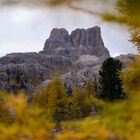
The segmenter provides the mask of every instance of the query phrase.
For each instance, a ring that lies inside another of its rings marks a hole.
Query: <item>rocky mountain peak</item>
[[[97,41],[97,40],[103,43],[101,35],[101,31],[99,26],[94,26],[96,27],[85,29],[77,29],[73,31],[72,32],[70,36],[72,42],[74,46],[79,46],[81,45],[86,47],[89,46],[94,46],[92,45],[97,46],[95,45],[95,41]]]
[[[70,58],[71,60],[75,60],[79,59],[80,55],[94,55],[98,57],[106,59],[107,58],[110,56],[109,52],[106,47],[105,49],[104,43],[101,36],[101,31],[100,27],[96,26],[95,27],[87,29],[77,29],[71,32],[71,34],[69,34],[67,30],[63,28],[59,29],[55,28],[51,31],[50,37],[46,40],[43,51],[41,53],[49,55],[61,55]]]
[[[49,38],[52,39],[60,40],[60,41],[64,42],[68,42],[70,40],[68,31],[66,29],[62,28],[58,29],[59,28],[56,28],[52,29],[52,30]]]

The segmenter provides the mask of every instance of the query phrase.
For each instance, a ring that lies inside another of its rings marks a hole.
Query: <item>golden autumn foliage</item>
[[[92,81],[88,81],[85,88],[84,89],[80,89],[78,88],[73,90],[72,95],[69,95],[68,91],[67,91],[62,82],[59,78],[54,78],[46,87],[43,91],[39,93],[35,96],[35,100],[32,103],[40,107],[44,108],[47,118],[58,121],[65,120],[71,120],[85,117],[89,115],[93,112],[93,107],[96,107],[95,100],[93,96],[95,95],[94,86]]]
[[[48,119],[52,120],[59,121],[66,119],[68,106],[68,99],[66,91],[62,82],[59,78],[57,78],[57,77],[53,79],[52,82],[49,83],[43,91],[39,93],[35,96],[35,101],[34,99],[33,104],[38,106],[44,108],[45,113]]]
[[[86,86],[85,88],[86,94],[89,96],[87,97],[96,96],[94,85],[94,84],[92,80],[88,80],[86,82]]]
[[[127,69],[124,71],[123,70],[121,77],[122,75],[124,86],[124,88],[127,93],[131,93],[132,94],[135,92],[140,91],[140,56],[138,55],[134,58],[136,59],[135,62],[132,62],[128,63]]]
[[[27,105],[27,96],[26,98],[25,94],[21,93],[17,95],[1,93],[0,99],[4,101],[3,102],[1,105],[0,111],[0,134],[1,132],[0,139],[3,140],[16,140],[14,139],[23,140],[45,140],[51,137],[50,128],[54,125],[50,122],[48,123],[44,117],[43,113],[42,115],[43,110],[40,108],[35,107]],[[1,112],[3,110],[4,112],[4,108],[6,113]]]
[[[56,138],[62,140],[72,140],[70,139],[79,140],[117,140],[115,139],[124,140],[139,140],[140,136],[139,132],[140,130],[140,123],[139,118],[140,114],[139,109],[140,111],[140,106],[139,99],[140,101],[140,96],[136,96],[140,93],[136,93],[136,95],[131,98],[127,100],[119,102],[109,103],[109,102],[104,104],[104,109],[102,113],[100,115],[89,117],[83,120],[69,122],[65,122],[63,123],[64,131],[61,132],[56,135]]]
[[[48,86],[50,87],[48,93],[48,102],[46,110],[47,108],[47,115],[54,120],[59,121],[63,120],[64,119],[65,119],[67,111],[67,100],[68,100],[66,91],[62,82],[59,78],[54,78],[52,82],[48,84],[50,85]]]

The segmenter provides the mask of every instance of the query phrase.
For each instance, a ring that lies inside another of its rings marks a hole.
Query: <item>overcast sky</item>
[[[28,6],[18,5],[16,6],[11,6],[1,7],[0,10],[0,56],[4,56],[8,53],[15,52],[32,52],[37,51],[35,52],[42,51],[45,40],[48,38],[51,31],[53,27],[61,28],[65,28],[70,32],[76,28],[88,28],[92,27],[96,25],[100,26],[102,31],[102,35],[105,45],[109,50],[112,56],[116,56],[120,54],[135,53],[136,51],[133,47],[131,43],[129,43],[129,35],[127,31],[127,29],[116,24],[111,24],[104,22],[101,21],[98,17],[94,16],[78,11],[76,11],[66,7],[62,8],[62,7],[53,8],[53,9],[49,7],[34,7]]]

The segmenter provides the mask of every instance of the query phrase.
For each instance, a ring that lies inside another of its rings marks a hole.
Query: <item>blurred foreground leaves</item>
[[[10,95],[3,93],[1,93],[0,98],[1,99],[0,102],[1,105],[0,110],[0,134],[1,132],[0,139],[3,140],[16,140],[14,139],[23,140],[45,140],[49,138],[51,134],[52,133],[49,133],[52,126],[51,122],[48,123],[45,119],[44,114],[42,114],[43,109],[27,105],[27,97],[22,93],[21,93],[17,95],[10,94]]]

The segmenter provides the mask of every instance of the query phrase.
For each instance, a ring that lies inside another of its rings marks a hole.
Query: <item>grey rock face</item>
[[[72,66],[72,62],[67,58],[63,56],[59,55],[46,55],[44,59],[44,63],[46,63],[48,65],[53,65],[66,66]]]
[[[79,61],[74,62],[71,67],[70,66],[69,72],[67,72],[61,75],[60,76],[61,79],[67,88],[84,87],[87,80],[91,80],[95,82],[98,82],[98,73],[101,65],[103,61],[103,60],[98,57],[91,55],[93,56],[89,55],[81,55],[79,59],[77,60]],[[37,91],[43,89],[50,81],[51,83],[51,79],[47,80],[46,80],[42,82],[39,86],[37,86],[35,90]]]
[[[19,64],[14,64],[10,63],[12,64],[2,65],[0,67],[0,88],[1,90],[5,90],[5,89],[9,91],[21,89],[25,89],[29,91],[31,91],[33,87],[34,86],[38,84],[43,80],[47,79],[49,76],[49,69],[46,68],[38,64],[29,64],[25,63]]]
[[[68,87],[69,89],[69,87],[73,89],[74,88],[78,87],[83,88],[85,85],[87,80],[91,80],[95,82],[99,81],[98,80],[98,76],[99,70],[101,65],[100,64],[95,66],[90,68],[91,67],[86,67],[80,70],[67,73],[63,75],[61,75],[61,78],[64,83],[65,83],[66,87]]]
[[[32,91],[35,86],[39,84],[43,81],[47,79],[50,79],[54,72],[55,74],[56,72],[55,68],[56,69],[58,70],[61,69],[59,68],[64,66],[65,68],[72,65],[70,60],[69,60],[63,56],[53,55],[46,55],[35,53],[12,53],[0,58],[0,89],[3,90],[11,90],[25,89],[28,91]]]
[[[88,30],[82,29],[77,29],[72,32],[70,36],[73,46],[78,47],[78,48],[80,55],[86,55],[86,54],[90,55],[94,55],[98,57],[104,58],[108,58],[110,56],[109,53],[109,52],[104,46],[103,40],[102,40],[100,27],[96,26],[95,27],[87,29]]]
[[[15,53],[9,54],[5,56],[0,58],[0,64],[4,65],[13,63],[14,64],[19,64],[26,63],[31,64],[29,63],[37,64],[35,63],[42,65],[46,67],[46,66],[50,64],[51,65],[63,65],[61,66],[66,65],[64,66],[69,65],[71,65],[71,61],[67,58],[63,57],[65,56],[56,55],[58,56],[54,55],[45,55],[37,53],[33,53],[35,52],[31,53]]]
[[[49,55],[55,54],[56,55],[61,55],[70,58],[71,60],[75,60],[79,59],[79,56],[82,55],[94,55],[101,58],[105,59],[109,57],[110,56],[109,52],[105,47],[101,36],[101,32],[100,27],[96,26],[95,27],[87,29],[88,30],[82,29],[77,29],[73,31],[72,32],[69,36],[68,32],[64,29],[53,29],[49,38],[50,39],[47,39],[44,46],[44,50],[41,52],[39,53],[43,53]]]
[[[51,39],[60,41],[68,43],[70,42],[70,39],[69,34],[67,30],[63,28],[59,29],[55,28],[51,31],[50,37]]]

